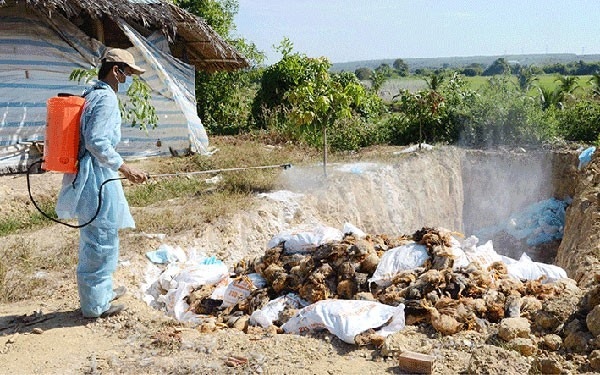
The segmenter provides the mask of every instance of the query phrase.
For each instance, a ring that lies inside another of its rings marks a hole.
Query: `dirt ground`
[[[43,293],[19,302],[0,305],[0,374],[205,374],[401,374],[396,355],[407,350],[435,356],[433,374],[477,373],[502,374],[543,373],[542,369],[556,373],[592,373],[587,352],[541,350],[532,356],[522,355],[497,341],[497,325],[491,324],[483,332],[467,331],[444,337],[427,326],[409,326],[404,330],[389,337],[381,347],[349,345],[328,332],[303,336],[278,333],[274,330],[249,330],[247,334],[234,328],[198,327],[175,321],[143,303],[140,287],[147,262],[145,252],[160,246],[160,240],[134,230],[121,232],[121,257],[115,279],[116,285],[125,285],[129,291],[121,300],[128,308],[119,316],[93,320],[83,318],[78,308],[75,268],[60,272],[39,272],[40,281],[48,286]],[[66,247],[77,251],[78,231],[58,225],[53,225],[42,229],[2,238],[3,246],[27,245],[39,247],[41,253],[50,258],[55,250]],[[13,203],[27,201],[25,176],[0,176],[0,199],[2,211],[7,212]],[[34,189],[50,189],[59,185],[59,175],[47,174],[37,178]],[[171,244],[194,244],[194,233],[181,233],[170,237]],[[203,228],[207,232],[218,230],[214,223]],[[227,225],[243,225],[244,221]]]

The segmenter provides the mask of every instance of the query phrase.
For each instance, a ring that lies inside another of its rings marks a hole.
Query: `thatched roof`
[[[114,20],[121,18],[129,24],[149,30],[161,30],[168,38],[173,47],[172,51],[175,56],[191,64],[195,65],[198,70],[213,72],[223,70],[233,70],[243,68],[249,65],[247,60],[222,38],[200,18],[176,6],[167,0],[121,0],[117,1],[105,0],[25,0],[26,6],[51,18],[53,13],[59,12],[69,19]]]

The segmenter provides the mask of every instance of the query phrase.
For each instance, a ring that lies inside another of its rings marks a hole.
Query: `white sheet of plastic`
[[[358,228],[354,225],[352,223],[346,222],[343,226],[343,234],[350,234],[359,239],[363,239],[366,237],[366,233]]]
[[[518,279],[535,280],[542,278],[542,283],[551,283],[563,278],[567,278],[568,277],[565,270],[560,267],[554,265],[537,262],[533,262],[531,258],[525,253],[523,253],[518,261],[511,258],[503,256],[501,257],[503,262],[507,265],[508,274]]]
[[[196,314],[188,309],[191,307],[185,302],[186,297],[195,289],[203,285],[217,285],[229,278],[229,271],[227,266],[222,262],[214,259],[214,257],[205,258],[201,258],[191,255],[187,263],[170,263],[160,275],[152,281],[147,281],[143,288],[145,295],[143,299],[151,306],[164,311],[169,315],[180,321],[195,323],[199,322],[201,318]],[[155,275],[157,266],[156,268],[148,270]],[[163,294],[165,290],[167,294]]]
[[[283,243],[284,249],[284,253],[289,254],[314,251],[318,246],[335,241],[341,241],[343,238],[343,234],[340,230],[320,224],[315,225],[299,227],[291,230],[287,230],[280,233],[275,236],[268,242],[267,247],[272,248],[277,246]]]
[[[493,243],[490,239],[485,244],[477,246],[479,239],[475,236],[470,236],[462,242],[461,247],[469,263],[477,263],[481,268],[485,269],[495,262],[502,261],[502,257],[494,250]]]
[[[405,328],[404,305],[392,306],[373,301],[355,300],[321,300],[300,310],[298,314],[282,326],[284,332],[297,334],[320,329],[326,329],[348,344],[355,344],[354,337],[359,334],[369,329],[380,329],[376,332],[384,337]]]
[[[393,277],[402,271],[409,270],[422,266],[429,257],[425,246],[413,242],[408,244],[388,250],[383,255],[372,277],[367,282],[374,282],[380,286],[389,286],[392,282]]]
[[[166,263],[177,262],[187,262],[187,256],[185,252],[181,247],[177,246],[171,246],[167,244],[161,244],[157,250],[151,251],[146,253],[147,258],[154,263],[162,264]]]
[[[308,306],[309,303],[296,294],[290,292],[289,294],[282,296],[270,301],[262,308],[253,312],[250,317],[249,323],[253,325],[260,325],[261,327],[266,328],[273,324],[274,321],[278,319],[279,313],[287,307],[296,309]]]

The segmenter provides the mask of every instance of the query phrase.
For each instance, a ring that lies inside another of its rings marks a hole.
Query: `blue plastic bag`
[[[592,146],[584,150],[579,156],[579,164],[578,169],[580,169],[586,165],[591,161],[592,156],[594,153],[596,149],[596,147]]]

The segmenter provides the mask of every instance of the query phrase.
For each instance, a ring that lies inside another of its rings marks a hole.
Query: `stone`
[[[594,337],[588,332],[577,331],[570,334],[564,339],[564,348],[569,351],[576,352],[583,352],[587,351],[588,347],[588,341]]]
[[[589,331],[595,336],[596,336],[600,335],[600,305],[596,305],[592,310],[587,316],[586,319],[586,325]]]
[[[553,334],[548,334],[543,337],[543,342],[542,340],[543,347],[551,351],[555,351],[559,349],[561,347],[562,343],[562,339],[559,335]]]
[[[589,354],[588,358],[590,366],[595,370],[600,370],[600,350],[594,350]]]
[[[520,355],[516,352],[512,350],[508,350],[492,345],[484,345],[481,347],[475,348],[472,353],[466,373],[473,374],[506,375],[508,369],[515,374],[528,374],[531,368],[530,360]]]
[[[563,371],[562,367],[558,361],[553,359],[543,358],[545,359],[539,359],[535,364],[535,366],[539,372],[539,373],[544,374],[561,374]]]
[[[498,336],[504,340],[509,341],[515,338],[528,338],[531,331],[530,323],[526,318],[522,318],[506,318],[501,321],[498,328]]]
[[[250,317],[247,315],[245,315],[239,318],[234,322],[232,327],[240,331],[246,331],[248,327]]]
[[[545,299],[541,310],[531,314],[535,322],[541,329],[548,331],[554,331],[567,321],[578,308],[580,301],[583,296],[583,291],[579,288],[574,280],[570,279],[560,279],[553,284],[555,292],[552,298]]]
[[[531,339],[518,337],[509,341],[508,346],[510,349],[514,350],[523,356],[529,357],[534,355],[537,351],[537,347],[535,343]]]

